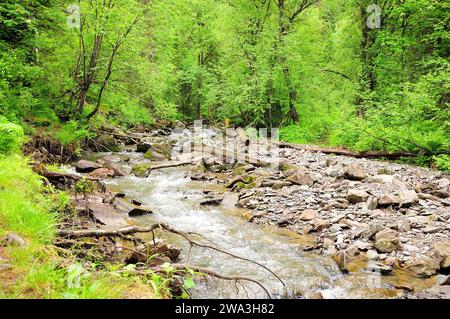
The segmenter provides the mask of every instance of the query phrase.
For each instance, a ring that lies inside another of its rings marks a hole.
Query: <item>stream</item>
[[[246,211],[241,209],[229,209],[219,206],[204,206],[199,204],[205,196],[204,190],[224,191],[222,186],[212,182],[193,181],[188,177],[189,167],[154,170],[147,179],[129,176],[105,180],[105,184],[113,191],[125,193],[127,198],[136,199],[153,210],[153,214],[136,218],[136,224],[144,226],[161,221],[181,230],[199,233],[222,249],[263,264],[276,273],[286,283],[286,287],[268,271],[254,264],[206,249],[195,247],[190,251],[188,242],[176,235],[165,235],[170,243],[182,248],[180,262],[205,267],[222,274],[248,277],[257,280],[269,290],[272,298],[292,298],[319,291],[324,298],[396,298],[402,292],[389,285],[385,278],[398,281],[400,274],[388,276],[380,276],[363,269],[345,276],[330,256],[320,256],[303,251],[300,245],[313,238],[307,235],[301,235],[276,226],[263,226],[248,222],[245,216]],[[215,279],[197,281],[197,286],[190,291],[192,298],[267,298],[265,292],[255,284],[246,282],[242,285]],[[131,152],[123,152],[115,155],[130,157],[130,163],[143,162],[142,154]],[[110,153],[100,153],[95,156],[103,156]],[[377,288],[372,288],[374,282],[378,283]]]

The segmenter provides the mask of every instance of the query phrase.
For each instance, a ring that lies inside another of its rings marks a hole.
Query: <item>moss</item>
[[[135,176],[140,177],[145,177],[147,173],[147,171],[151,168],[151,164],[149,163],[143,163],[141,164],[137,164],[132,167],[132,171],[131,171]]]
[[[232,171],[233,175],[238,176],[238,175],[242,175],[246,173],[245,165],[241,165],[237,167],[235,167]]]
[[[240,182],[236,183],[234,187],[236,191],[243,189],[250,189],[256,187],[256,183],[255,182],[247,183]]]

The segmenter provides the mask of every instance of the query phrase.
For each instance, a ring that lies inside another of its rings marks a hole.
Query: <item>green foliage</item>
[[[442,155],[438,156],[434,156],[433,159],[437,168],[443,171],[450,173],[450,156],[448,155]]]
[[[18,125],[11,123],[4,119],[0,115],[0,155],[4,154],[8,155],[19,150],[21,145],[24,140],[24,133],[22,127]]]
[[[64,145],[68,145],[77,142],[86,138],[87,137],[91,137],[95,135],[89,131],[88,127],[83,125],[77,121],[71,120],[65,124],[58,130],[57,130],[55,135],[58,140]]]

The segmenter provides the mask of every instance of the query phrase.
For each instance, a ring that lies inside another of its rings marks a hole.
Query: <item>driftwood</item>
[[[344,149],[332,148],[325,148],[317,146],[287,143],[285,142],[278,142],[274,143],[281,148],[290,148],[300,150],[304,150],[314,152],[320,152],[326,154],[343,155],[358,158],[378,158],[397,159],[403,157],[414,157],[419,154],[407,152],[395,152],[393,153],[381,151],[355,152]]]
[[[152,232],[157,229],[164,230],[182,237],[192,246],[209,249],[219,252],[234,258],[250,262],[265,269],[280,281],[284,287],[286,286],[282,279],[270,269],[262,264],[247,258],[239,256],[210,245],[200,243],[190,238],[190,234],[173,228],[167,224],[161,223],[145,227],[139,226],[133,226],[125,227],[113,230],[96,229],[78,230],[61,230],[57,233],[60,237],[71,238],[93,237],[100,236],[119,236],[128,235],[136,233],[145,233]]]
[[[190,161],[183,161],[175,162],[171,161],[173,162],[169,162],[151,166],[148,170],[149,175],[151,171],[159,169],[170,168],[182,166],[189,165],[193,163]]]

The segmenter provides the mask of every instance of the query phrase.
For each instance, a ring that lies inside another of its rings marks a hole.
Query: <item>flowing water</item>
[[[277,227],[263,226],[248,222],[245,217],[245,211],[237,209],[226,209],[219,206],[212,207],[202,206],[200,202],[204,196],[203,190],[217,190],[220,186],[212,183],[191,181],[187,174],[189,167],[153,171],[148,178],[139,178],[132,176],[110,179],[105,182],[111,190],[125,193],[127,197],[135,199],[152,208],[153,214],[135,219],[137,224],[146,225],[158,222],[164,222],[177,229],[199,233],[223,249],[240,256],[245,257],[263,264],[279,275],[286,284],[286,288],[268,271],[254,264],[203,248],[190,248],[184,239],[170,234],[167,241],[182,248],[181,262],[209,268],[222,274],[249,277],[262,283],[270,292],[273,298],[291,297],[305,293],[319,291],[326,298],[377,298],[396,297],[400,291],[389,286],[385,279],[380,280],[380,276],[361,269],[351,275],[343,275],[333,260],[328,256],[319,256],[302,251],[301,244],[311,239]],[[193,298],[266,298],[267,296],[261,288],[252,283],[237,284],[220,280],[199,281],[191,292]],[[134,153],[121,153],[135,158],[140,156]],[[392,280],[398,280],[398,276],[387,276]]]

